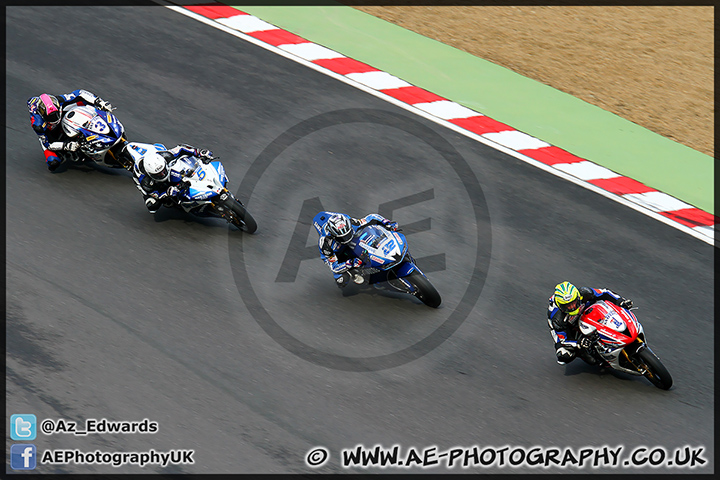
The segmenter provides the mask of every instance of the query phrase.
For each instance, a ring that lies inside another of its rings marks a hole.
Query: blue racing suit
[[[577,287],[581,297],[580,311],[577,315],[571,316],[561,311],[556,304],[553,296],[550,296],[547,317],[551,335],[555,343],[556,354],[558,364],[564,365],[575,359],[583,351],[580,342],[583,335],[579,330],[578,321],[584,310],[591,305],[600,300],[606,300],[624,308],[632,307],[632,302],[605,288],[599,289],[584,287]],[[583,355],[583,359],[592,364],[595,360],[588,355]]]
[[[347,244],[340,244],[327,230],[326,226],[327,220],[337,212],[320,212],[313,219],[315,228],[320,236],[318,243],[321,258],[330,269],[339,287],[344,287],[348,282],[350,277],[347,273],[349,269],[358,267],[362,265],[362,261],[356,257],[351,247]],[[382,225],[389,230],[396,231],[398,227],[396,222],[391,221],[378,214],[373,213],[361,218],[348,217],[354,234],[360,228],[367,225]]]
[[[166,181],[160,182],[153,179],[146,173],[143,163],[144,157],[139,157],[135,162],[132,170],[135,183],[143,195],[146,206],[150,213],[156,213],[163,203],[170,205],[175,201],[175,197],[180,193],[183,175],[173,167],[178,159],[188,156],[195,156],[205,163],[209,163],[213,158],[211,150],[201,150],[186,144],[182,144],[167,150],[162,149],[162,144],[153,144],[157,154],[161,155],[166,160],[170,173]],[[130,144],[128,148],[138,149],[138,147]]]
[[[60,122],[53,126],[48,123],[38,111],[38,106],[41,101],[39,95],[28,99],[27,104],[31,119],[31,124],[33,129],[38,136],[45,156],[48,167],[52,170],[62,161],[55,152],[64,150],[69,142],[67,137],[64,133]],[[111,105],[92,93],[81,88],[70,93],[62,95],[55,95],[60,105],[60,114],[62,115],[66,107],[74,104],[81,105],[93,105],[99,108],[109,111],[112,109]]]

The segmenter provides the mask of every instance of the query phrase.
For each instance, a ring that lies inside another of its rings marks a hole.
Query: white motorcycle
[[[131,158],[123,155],[123,150],[127,143],[123,126],[113,114],[88,105],[73,105],[64,112],[61,122],[61,126],[65,134],[73,141],[78,142],[79,148],[75,151],[67,151],[57,152],[63,160],[78,162],[90,161],[107,167],[131,169],[133,164]]]
[[[193,156],[180,157],[169,165],[170,179],[173,183],[182,185],[181,189],[172,205],[181,208],[188,213],[202,217],[217,217],[222,218],[236,227],[249,233],[254,233],[257,229],[257,223],[241,201],[234,196],[227,188],[228,181],[222,163],[216,159],[206,163]],[[159,144],[148,144],[133,142],[128,142],[125,151],[133,160],[133,164],[149,151],[166,151],[165,145]],[[142,192],[137,175],[133,175],[137,188]]]

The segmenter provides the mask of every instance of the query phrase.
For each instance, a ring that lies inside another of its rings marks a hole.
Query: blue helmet
[[[353,237],[353,230],[351,226],[350,219],[347,215],[341,214],[334,214],[328,219],[327,226],[327,232],[331,235],[341,244],[347,244]]]

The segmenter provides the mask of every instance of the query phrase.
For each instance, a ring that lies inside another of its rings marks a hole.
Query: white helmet
[[[155,152],[148,152],[143,158],[143,162],[145,171],[152,180],[159,182],[165,182],[169,177],[169,170],[166,161],[162,156]]]

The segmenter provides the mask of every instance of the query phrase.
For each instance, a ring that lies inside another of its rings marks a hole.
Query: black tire
[[[242,203],[235,199],[234,200],[230,200],[231,204],[230,206],[234,214],[234,219],[232,222],[236,227],[251,234],[257,230],[257,224],[255,220],[252,216],[246,209]]]
[[[667,390],[671,388],[673,381],[671,376],[667,369],[656,355],[647,347],[637,353],[637,357],[647,368],[648,372],[644,376],[657,387],[661,389]]]
[[[417,271],[413,271],[410,275],[404,278],[415,287],[417,291],[414,295],[426,305],[433,308],[439,307],[441,303],[441,298],[439,293],[424,275]]]

